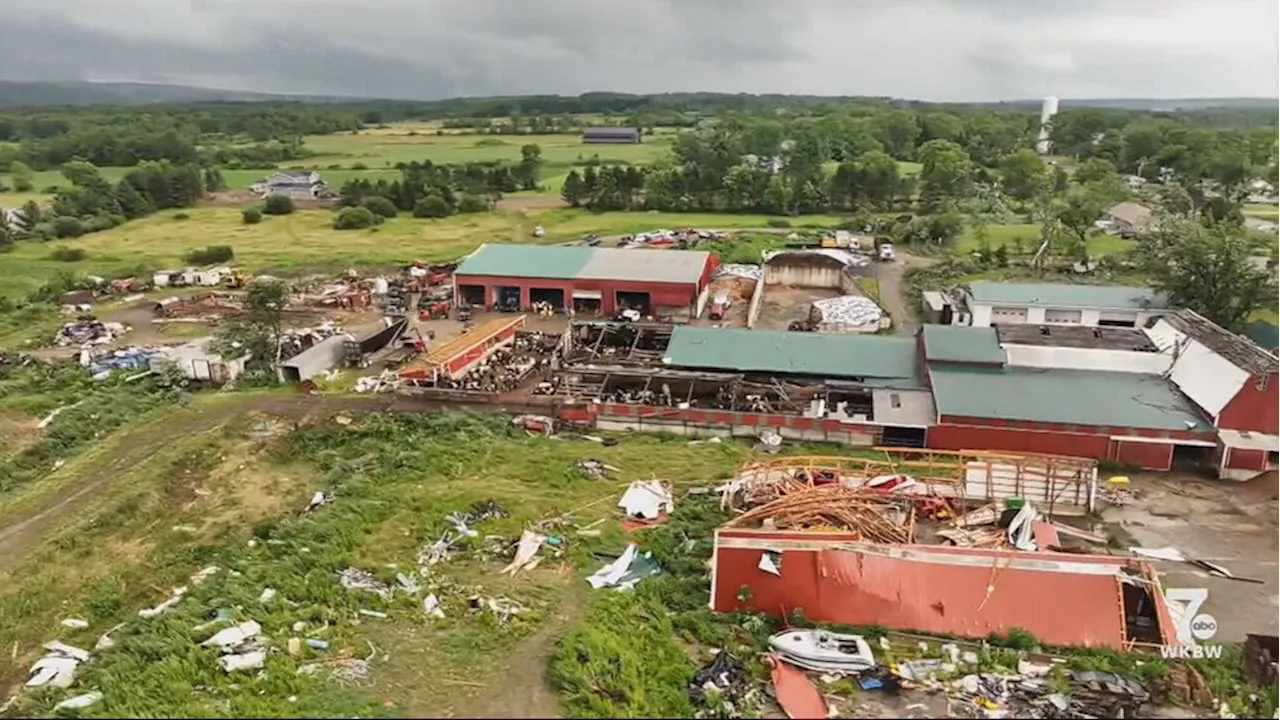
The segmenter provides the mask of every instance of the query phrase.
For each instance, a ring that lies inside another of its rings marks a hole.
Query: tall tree
[[[1027,201],[1039,193],[1048,181],[1048,172],[1043,160],[1032,149],[1024,148],[1001,158],[999,166],[1001,182],[1006,194],[1018,200]]]
[[[961,146],[949,141],[935,140],[924,144],[920,149],[918,156],[923,168],[919,174],[922,198],[926,209],[935,209],[948,201],[953,201],[965,195],[969,191],[974,166],[969,156]]]
[[[1254,249],[1238,228],[1219,225],[1206,227],[1197,223],[1168,219],[1161,223],[1162,242],[1152,250],[1150,266],[1153,287],[1166,294],[1174,305],[1187,307],[1229,330],[1242,333],[1252,312],[1265,307],[1274,308],[1277,295],[1275,272],[1259,268],[1253,262]]]
[[[580,206],[585,196],[585,190],[582,178],[575,168],[567,174],[562,187],[561,195],[566,204],[575,208]]]
[[[34,188],[34,172],[29,166],[22,162],[16,160],[10,163],[10,172],[15,192],[31,192]]]

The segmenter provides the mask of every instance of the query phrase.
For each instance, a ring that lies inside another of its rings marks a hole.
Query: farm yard
[[[1149,161],[1155,151],[1197,190],[1220,152],[1249,153],[1248,173],[1266,176],[1274,121],[1064,110],[1049,155],[1033,149],[1037,115],[1013,108],[921,107],[740,96],[462,99],[418,108],[390,102],[0,110],[0,469],[0,717],[823,717],[1136,716],[1273,716],[1276,688],[1255,676],[1248,636],[1275,634],[1275,481],[1267,410],[1209,413],[1196,383],[1166,366],[1155,334],[1183,333],[1244,374],[1242,404],[1274,380],[1274,357],[1233,334],[1243,320],[1271,319],[1275,242],[1254,220],[1275,220],[1275,206],[1184,193]],[[1222,661],[1168,657],[1186,639],[1162,587],[1208,587]],[[862,635],[872,667],[829,674],[769,643],[785,630],[825,643],[812,629]],[[1068,362],[1110,342],[1142,371],[1076,370]],[[1064,622],[1028,608],[1070,594],[1075,612]],[[1131,391],[1165,402],[1116,404]],[[1072,396],[1074,403],[1037,402],[1040,392]],[[1026,323],[1021,345],[1001,318]],[[795,683],[815,706],[796,712]]]

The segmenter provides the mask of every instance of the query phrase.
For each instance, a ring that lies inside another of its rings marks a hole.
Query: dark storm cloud
[[[127,79],[196,84],[265,91],[429,98],[456,95],[574,93],[595,90],[646,92],[703,90],[897,96],[944,100],[989,99],[1036,96],[1275,95],[1277,81],[1276,2],[1269,0],[843,0],[273,0],[0,0],[0,76],[12,79]]]

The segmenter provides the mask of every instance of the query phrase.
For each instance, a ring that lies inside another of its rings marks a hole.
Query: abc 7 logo
[[[1206,614],[1199,614],[1191,620],[1190,627],[1191,632],[1194,637],[1199,640],[1206,640],[1212,638],[1216,633],[1218,626],[1216,619],[1212,615]]]

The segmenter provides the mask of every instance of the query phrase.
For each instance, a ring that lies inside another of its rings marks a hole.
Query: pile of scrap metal
[[[313,308],[363,309],[372,306],[373,284],[369,281],[354,280],[347,282],[340,282],[327,285],[314,292],[302,292],[290,298],[289,304],[296,307]]]
[[[955,518],[954,526],[936,531],[933,535],[944,544],[966,547],[1011,549],[1025,551],[1071,550],[1063,546],[1062,536],[1069,536],[1088,543],[1105,544],[1108,539],[1095,533],[1051,520],[1029,502],[1018,503],[1006,502],[1004,506],[992,502]]]
[[[870,490],[845,488],[839,484],[812,485],[793,480],[766,487],[761,486],[745,491],[733,482],[721,487],[723,505],[734,506],[739,500],[753,506],[725,525],[729,528],[763,528],[771,530],[840,531],[856,534],[860,539],[889,544],[906,544],[914,541],[915,508],[913,503],[902,498]]]
[[[154,322],[199,322],[214,323],[243,314],[244,310],[238,297],[225,293],[209,292],[186,297],[172,297],[161,299],[154,307],[155,314],[159,316]]]
[[[667,325],[602,322],[574,322],[570,335],[571,349],[566,360],[571,364],[636,365],[647,366],[660,365],[671,339],[672,327]]]
[[[930,666],[935,670],[945,670],[943,661],[926,660],[900,664],[897,668],[898,674],[910,685],[921,685],[945,690],[952,701],[950,707],[968,709],[970,717],[1064,718],[1137,717],[1141,708],[1151,699],[1149,691],[1133,679],[1115,673],[1095,671],[1078,671],[1067,673],[1055,692],[1051,689],[1049,677],[1050,666],[1020,661],[1017,673],[1004,674],[986,673],[965,675],[955,680],[945,683],[934,680],[925,668]]]
[[[65,324],[58,331],[54,340],[57,345],[65,347],[75,345],[83,346],[108,344],[129,330],[128,326],[115,322],[102,322],[95,319],[89,319]]]
[[[434,386],[441,389],[480,392],[504,392],[516,389],[532,376],[545,374],[551,370],[553,357],[557,354],[561,338],[558,334],[535,332],[518,332],[511,345],[495,350],[491,356],[483,360],[457,380],[440,375]]]

